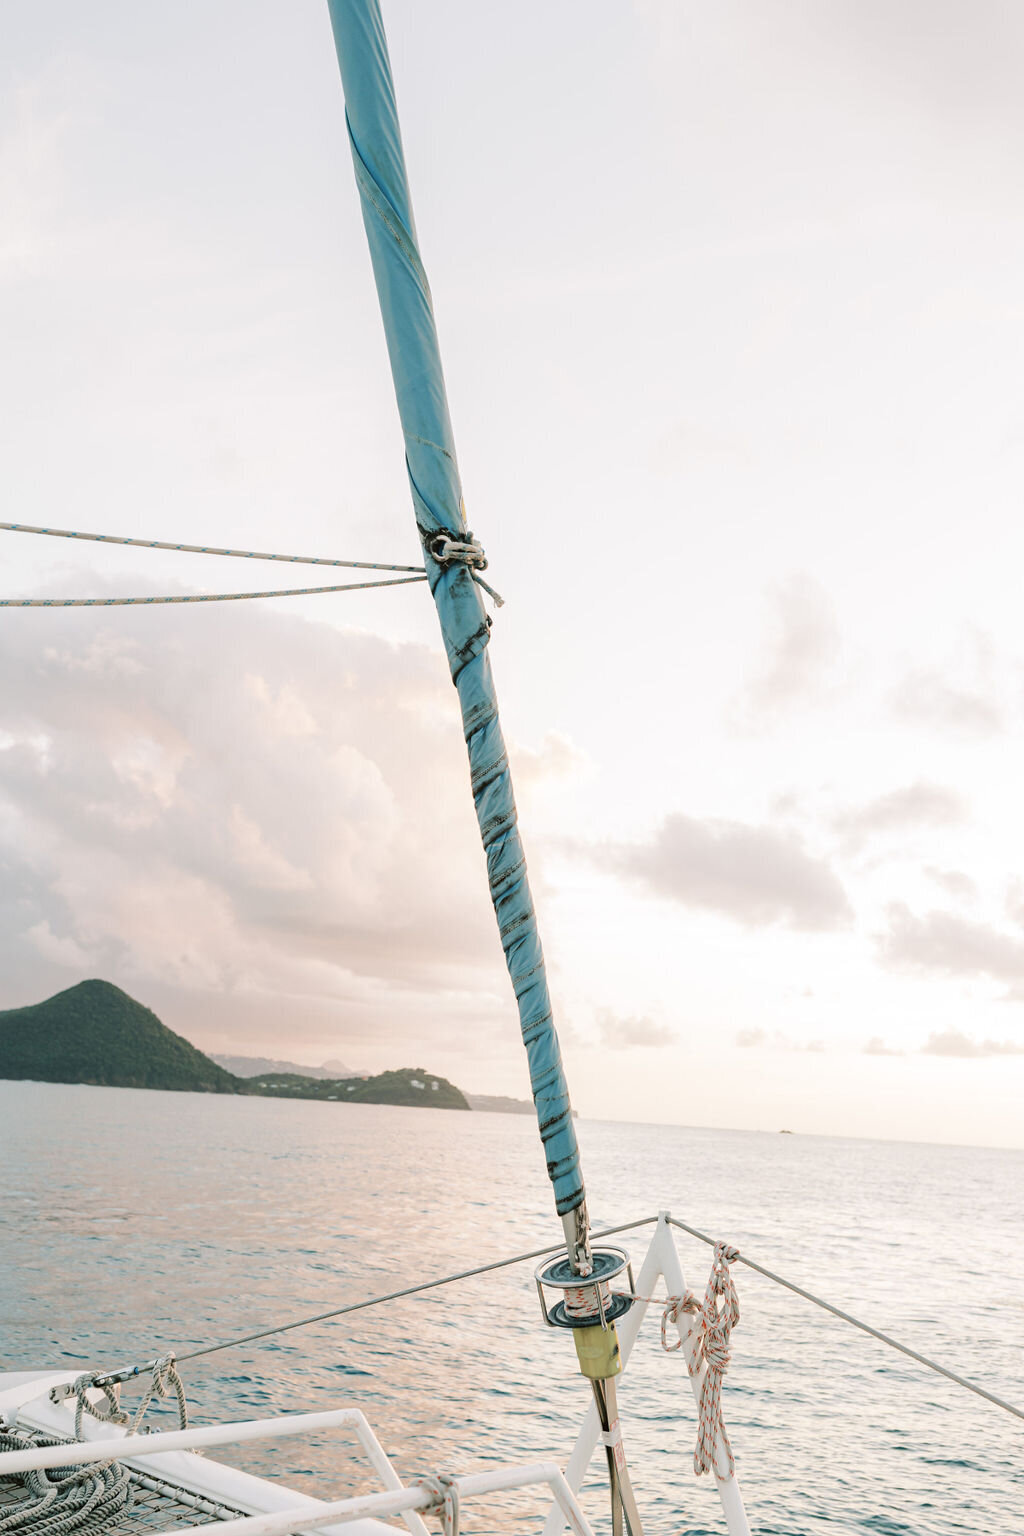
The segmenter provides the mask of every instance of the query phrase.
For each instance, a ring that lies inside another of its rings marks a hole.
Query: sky
[[[422,252],[431,279],[469,516],[506,604],[495,616],[492,653],[571,1093],[583,1116],[999,1145],[1024,1145],[1024,871],[1021,848],[1024,639],[1021,622],[1024,268],[1024,14],[1010,3],[595,0],[509,6],[385,4]],[[117,982],[200,1048],[378,1069],[420,1064],[474,1091],[528,1095],[528,1077],[479,852],[456,703],[428,593],[412,588],[187,608],[0,611],[0,1007],[27,1005],[91,975]],[[0,2],[0,478],[4,521],[330,557],[416,563],[419,555],[326,9],[318,0],[213,0],[201,6]],[[0,597],[138,595],[307,585],[276,569],[0,533]]]

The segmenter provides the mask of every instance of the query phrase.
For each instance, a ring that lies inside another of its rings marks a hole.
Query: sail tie
[[[430,541],[428,548],[432,559],[443,569],[454,563],[464,564],[470,571],[473,580],[489,594],[497,607],[504,606],[504,599],[478,574],[489,566],[482,544],[468,530],[463,540],[458,540],[446,533],[436,534]]]
[[[442,1522],[443,1536],[459,1536],[460,1506],[460,1498],[458,1486],[455,1478],[452,1474],[440,1473],[435,1476],[427,1475],[417,1479],[417,1483],[424,1488],[431,1497],[430,1512],[439,1514]]]

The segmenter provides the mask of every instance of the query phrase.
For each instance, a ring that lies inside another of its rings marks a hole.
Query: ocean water
[[[526,1117],[0,1082],[0,1366],[13,1369],[118,1365],[203,1345],[558,1239],[534,1124]],[[1024,1152],[579,1121],[594,1226],[613,1225],[666,1209],[1015,1402],[1024,1398]],[[725,1412],[753,1530],[764,1536],[995,1536],[1024,1531],[1024,1425],[828,1316],[740,1265],[736,1269],[742,1314],[724,1390]],[[486,1277],[197,1360],[182,1367],[196,1421],[358,1404],[404,1475],[567,1456],[589,1398],[568,1337],[541,1324],[529,1263]],[[694,1409],[679,1355],[664,1355],[652,1310],[619,1390],[625,1438],[646,1532],[690,1536],[725,1530],[713,1485],[692,1475]],[[343,1433],[225,1453],[236,1464],[328,1496],[376,1485]],[[471,1533],[539,1530],[541,1500],[528,1492],[467,1504],[463,1529]],[[677,1232],[687,1283],[703,1292],[710,1250]],[[582,1499],[598,1530],[609,1527],[597,1461]],[[622,1238],[639,1263],[648,1239],[642,1230]]]

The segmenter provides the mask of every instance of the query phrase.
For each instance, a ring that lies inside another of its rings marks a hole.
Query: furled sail
[[[585,1242],[584,1191],[579,1157],[517,819],[511,779],[487,648],[490,625],[468,555],[464,507],[430,292],[417,243],[384,28],[377,0],[328,0],[346,100],[348,130],[394,380],[416,519],[451,671],[458,692],[470,761],[472,789],[499,931],[518,1006],[535,1104],[559,1215],[576,1214],[576,1230]]]

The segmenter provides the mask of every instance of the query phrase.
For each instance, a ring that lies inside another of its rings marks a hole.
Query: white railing
[[[137,1460],[171,1452],[300,1435],[331,1428],[351,1428],[391,1497],[406,1491],[395,1469],[362,1412],[354,1407],[319,1412],[290,1414],[268,1419],[240,1421],[184,1430],[107,1437],[101,1439],[0,1453],[0,1475],[76,1465],[111,1459]],[[406,1524],[414,1536],[430,1536],[414,1505],[403,1512]],[[302,1524],[323,1523],[317,1519],[321,1505],[304,1507]],[[217,1522],[218,1530],[227,1522]]]
[[[373,1516],[383,1518],[400,1514],[416,1536],[429,1536],[419,1512],[436,1506],[436,1493],[422,1484],[405,1487],[360,1409],[347,1408],[322,1412],[284,1415],[276,1418],[228,1423],[185,1430],[119,1436],[0,1453],[0,1476],[115,1459],[139,1461],[171,1452],[293,1436],[330,1428],[353,1428],[370,1461],[385,1484],[385,1491],[331,1502],[319,1502],[210,1524],[219,1536],[288,1536],[291,1532]],[[451,1478],[460,1499],[531,1486],[548,1486],[564,1520],[578,1536],[594,1535],[560,1469],[554,1463],[536,1463]],[[179,1536],[178,1526],[156,1536]]]

